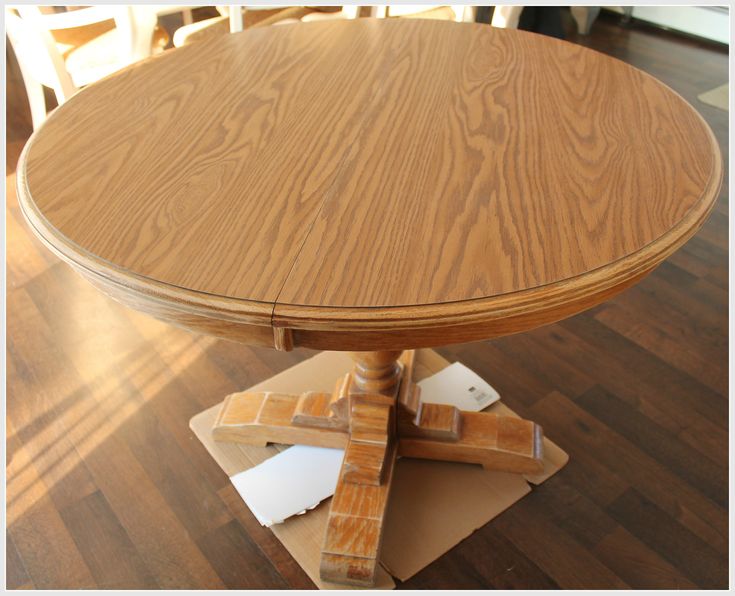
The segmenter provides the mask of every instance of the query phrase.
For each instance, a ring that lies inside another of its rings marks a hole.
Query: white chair
[[[359,6],[354,5],[342,6],[340,11],[327,12],[306,7],[280,6],[252,5],[244,5],[240,6],[232,5],[227,6],[216,6],[221,15],[229,16],[230,32],[235,33],[243,30],[243,13],[261,10],[271,10],[275,9],[286,10],[298,8],[305,9],[305,14],[299,18],[283,19],[278,20],[279,24],[301,20],[305,22],[334,19],[356,19],[359,15]],[[231,10],[229,9],[240,8],[241,10]]]
[[[474,8],[470,6],[460,5],[394,5],[375,6],[371,7],[371,16],[377,18],[405,17],[408,18],[423,18],[447,20],[453,20],[457,22],[461,22],[465,21],[470,22],[474,21]]]
[[[504,6],[495,6],[491,23],[492,26],[502,28],[517,29],[523,8],[522,6]],[[581,35],[585,35],[589,34],[590,28],[600,11],[600,7],[575,5],[577,6],[570,6],[571,13],[578,27],[578,31]]]
[[[173,37],[173,43],[175,47],[180,47],[209,38],[242,31],[245,26],[249,28],[273,25],[281,25],[301,21],[309,21],[344,18],[357,18],[359,10],[358,6],[347,6],[338,11],[326,12],[304,6],[230,6],[216,6],[220,16],[208,19],[184,26],[175,31]],[[258,13],[262,13],[263,17],[251,18]]]
[[[162,51],[169,39],[161,28],[156,36],[156,13],[148,10],[139,10],[133,6],[97,6],[44,15],[36,5],[5,7],[6,31],[21,70],[30,106],[34,130],[45,120],[47,112],[43,86],[53,89],[59,106],[82,87],[95,81],[155,52]],[[97,24],[96,34],[79,44],[58,42],[52,31],[73,30],[80,31]]]
[[[588,35],[592,24],[600,13],[600,6],[571,6],[570,9],[578,28],[578,32],[582,35]],[[632,13],[632,7],[624,8],[626,16]]]
[[[493,13],[491,24],[494,27],[513,29],[517,29],[523,7],[521,6],[510,6],[505,5],[501,6],[496,6]]]

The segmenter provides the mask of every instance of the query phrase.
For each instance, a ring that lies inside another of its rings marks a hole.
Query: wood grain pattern
[[[574,45],[512,31],[434,23],[402,38],[391,47],[396,67],[370,108],[361,144],[364,149],[351,177],[350,196],[360,194],[360,201],[331,196],[325,203],[279,297],[278,303],[323,307],[396,307],[480,299],[535,288],[584,274],[634,254],[676,226],[689,211],[711,206],[714,188],[707,188],[720,175],[711,134],[698,116],[681,98],[647,75]],[[351,221],[370,233],[343,236],[341,222]]]
[[[351,472],[348,458],[344,459],[338,483],[331,503],[324,545],[322,549],[320,573],[323,580],[365,586],[374,586],[379,565],[378,560],[384,527],[384,519],[392,483],[396,457],[396,441],[390,440],[387,446],[385,455],[382,484],[356,484],[348,480]]]
[[[80,93],[54,113],[29,143],[19,166],[18,187],[23,211],[35,232],[65,259],[117,299],[188,328],[259,345],[363,350],[439,345],[508,334],[564,318],[607,299],[638,280],[686,241],[704,223],[722,181],[720,150],[707,124],[681,97],[650,76],[623,63],[578,46],[528,33],[438,21],[361,19],[255,30],[187,47],[130,68]]]
[[[351,42],[365,33],[320,25],[288,31],[276,27],[218,39],[213,43],[173,50],[161,60],[147,60],[79,93],[64,111],[58,110],[40,133],[31,140],[26,164],[18,170],[27,173],[29,192],[44,217],[67,238],[88,253],[142,277],[204,293],[272,303],[344,156],[333,137],[313,134],[334,114],[330,99],[341,94],[342,85],[354,86],[359,76],[351,60],[362,44]],[[61,143],[65,146],[64,157],[78,154],[80,159],[68,164],[62,180],[46,174],[56,163],[49,150]],[[334,124],[346,134],[358,125],[346,114]],[[283,180],[283,169],[302,172],[298,179]],[[368,98],[357,94],[352,100],[358,104]],[[103,184],[99,176],[110,176]]]
[[[542,430],[539,426],[530,421],[506,416],[500,416],[484,412],[461,412],[460,432],[458,439],[448,438],[434,439],[421,436],[416,437],[415,432],[405,436],[401,434],[397,451],[400,456],[482,464],[486,469],[528,474],[537,474],[543,470]]]
[[[76,588],[115,578],[119,588],[140,587],[146,576],[133,565],[120,575],[118,559],[102,558],[78,545],[96,543],[109,552],[123,552],[119,533],[100,530],[114,514],[157,585],[170,588],[215,589],[229,583],[231,588],[282,588],[272,571],[271,563],[292,588],[315,588],[270,530],[259,526],[224,474],[189,431],[186,423],[194,413],[221,402],[222,396],[264,380],[311,355],[306,349],[285,353],[190,334],[115,303],[80,278],[40,244],[23,223],[12,175],[7,181],[7,471],[8,521],[6,549],[7,587]],[[718,388],[728,373],[728,190],[725,184],[711,215],[698,234],[639,284],[600,307],[566,322],[495,340],[440,349],[446,359],[462,361],[487,379],[515,411],[540,423],[573,457],[563,471],[519,501],[511,511],[484,526],[401,586],[406,589],[603,588],[670,589],[728,585],[728,511],[710,497],[728,484],[728,394],[705,383],[703,372],[685,368],[671,341],[652,341],[663,334],[707,356]],[[622,28],[603,13],[588,36],[573,41],[622,59],[656,76],[692,102],[711,126],[726,159],[728,152],[728,113],[697,102],[696,95],[727,80],[728,50],[651,29],[639,22]],[[217,551],[192,535],[216,509],[216,523],[230,523],[213,504],[221,500],[269,560],[246,566],[234,577],[211,561],[214,573],[205,569],[210,556],[236,561],[244,546],[241,540],[229,540]],[[6,166],[11,174],[31,130],[28,106],[12,51],[8,49]],[[139,465],[154,453],[161,469],[178,469],[185,458],[187,474],[141,476]],[[705,493],[682,461],[693,461],[695,453],[712,476]],[[618,398],[613,411],[591,407],[601,388]],[[84,506],[99,488],[113,512]],[[79,421],[98,410],[89,393],[113,406],[87,424]],[[530,410],[552,391],[562,392],[553,403]],[[636,330],[622,324],[621,310],[640,322]],[[147,451],[126,446],[145,440],[151,447]],[[648,423],[649,434],[636,434],[638,423]],[[662,449],[648,451],[657,440]]]
[[[399,431],[402,436],[413,436],[451,441],[458,440],[461,435],[461,426],[462,422],[461,411],[456,407],[444,404],[423,403],[419,401],[417,411],[410,420],[410,410],[400,417]]]
[[[304,426],[293,422],[294,415],[301,396],[266,392],[262,393],[252,393],[242,392],[227,396],[213,429],[213,437],[219,441],[231,441],[263,446],[270,443],[311,445],[342,449],[346,447],[349,437],[342,428],[330,428],[322,426]]]

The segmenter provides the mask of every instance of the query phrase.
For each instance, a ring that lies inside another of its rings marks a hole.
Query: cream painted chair
[[[496,6],[493,12],[491,23],[492,26],[502,28],[517,29],[523,7],[521,6]]]
[[[371,16],[379,18],[390,18],[394,17],[415,18],[422,18],[446,20],[453,20],[457,22],[467,21],[471,22],[474,21],[474,8],[470,6],[458,5],[392,5],[388,6],[375,6],[371,7]]]
[[[286,24],[301,21],[307,22],[319,20],[345,18],[357,18],[359,10],[358,6],[347,6],[329,12],[305,6],[291,6],[287,7],[269,6],[230,6],[216,6],[220,16],[183,26],[174,32],[173,43],[175,47],[179,47],[210,38],[240,31],[247,28]]]
[[[21,70],[30,106],[34,130],[46,119],[47,109],[43,87],[49,87],[54,91],[58,104],[62,104],[82,87],[108,75],[136,61],[163,50],[168,41],[166,32],[156,26],[157,15],[155,11],[134,6],[95,6],[62,12],[43,14],[37,5],[5,6],[6,31]],[[56,38],[54,32],[67,33]]]

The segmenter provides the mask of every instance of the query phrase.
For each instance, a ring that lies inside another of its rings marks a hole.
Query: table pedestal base
[[[452,406],[424,403],[420,399],[420,389],[413,381],[415,351],[354,352],[355,370],[338,380],[332,393],[306,392],[299,395],[266,392],[233,394],[226,399],[212,430],[213,439],[260,445],[269,443],[302,444],[346,449],[339,480],[332,501],[321,558],[320,574],[323,580],[371,587],[374,582],[386,509],[396,456],[476,463],[488,469],[534,474],[542,471],[542,434],[539,426],[530,421],[482,412],[463,412]]]

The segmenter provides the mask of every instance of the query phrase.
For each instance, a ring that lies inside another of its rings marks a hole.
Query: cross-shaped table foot
[[[539,426],[527,420],[481,412],[466,412],[449,405],[421,403],[419,387],[413,382],[414,351],[354,352],[355,369],[337,381],[333,393],[308,392],[298,395],[265,392],[233,394],[227,397],[213,428],[215,440],[240,442],[264,446],[268,443],[301,444],[345,449],[345,453],[338,483],[331,505],[322,555],[320,572],[323,580],[365,586],[374,585],[386,509],[396,457],[401,456],[481,464],[487,469],[521,473],[536,473],[542,470],[542,432]]]

